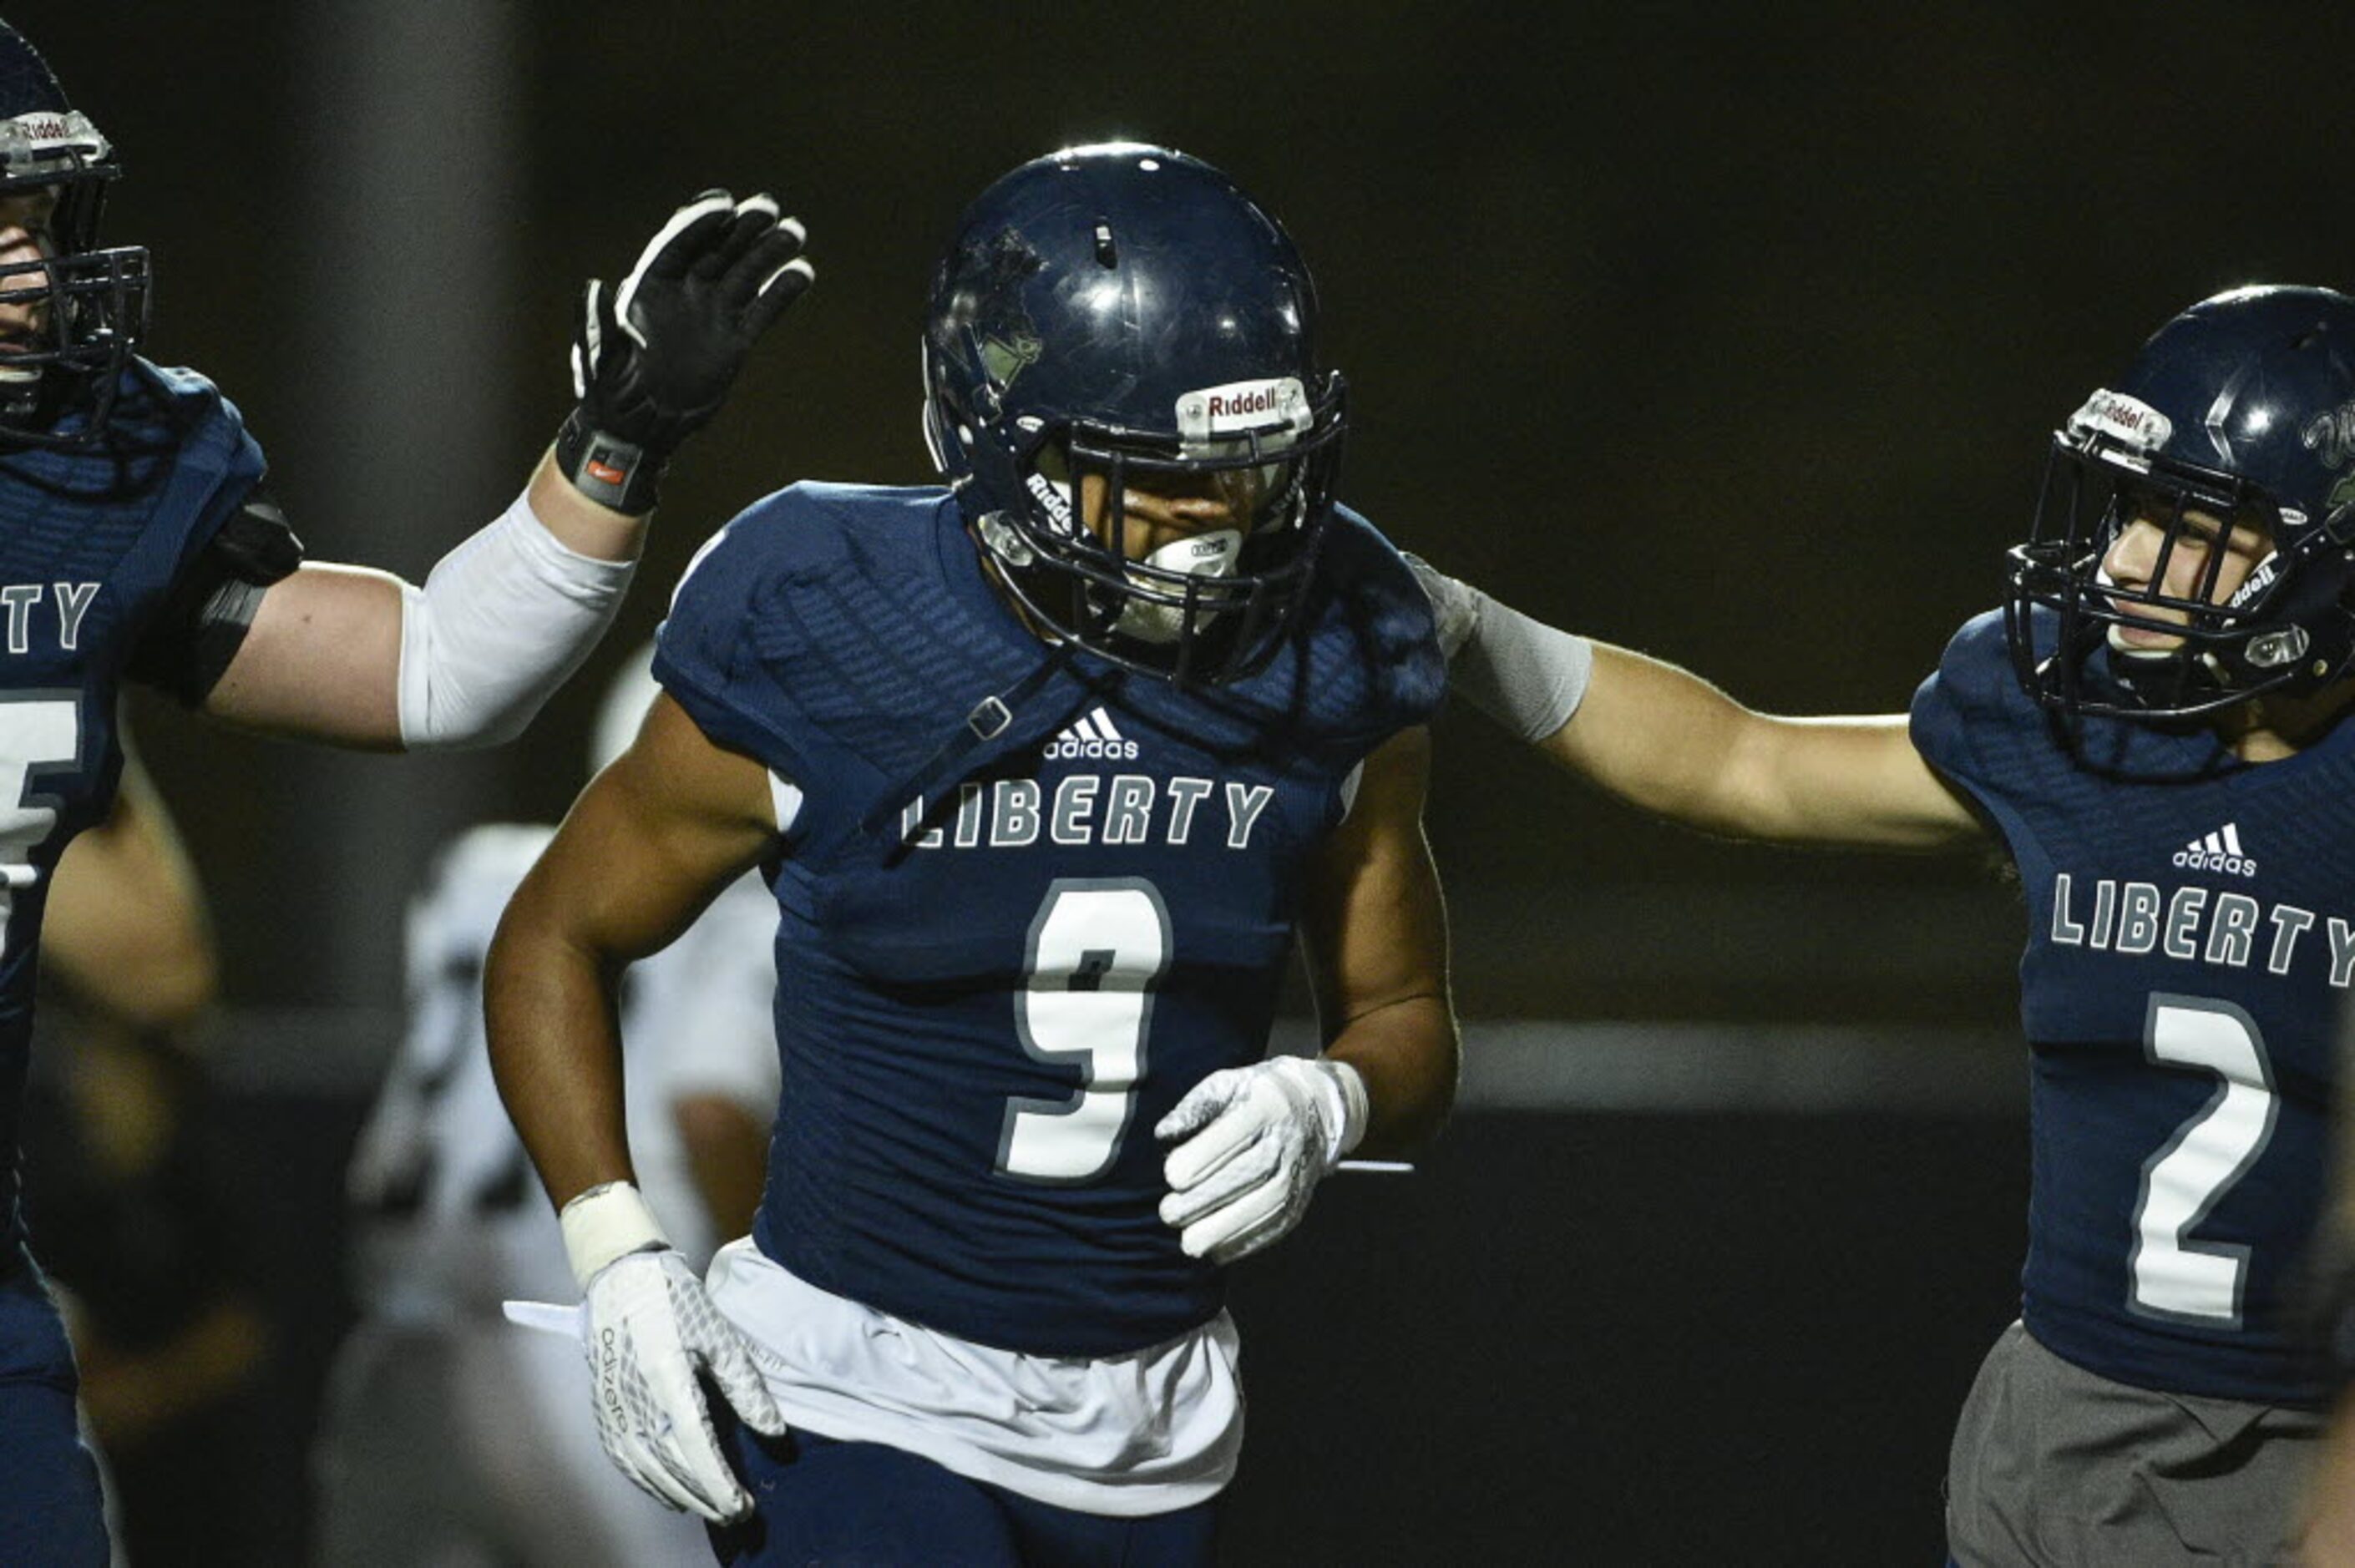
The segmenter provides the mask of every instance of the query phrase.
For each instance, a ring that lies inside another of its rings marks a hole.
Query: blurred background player
[[[279,1371],[277,1330],[253,1282],[234,1220],[235,1193],[222,1159],[200,1024],[217,992],[214,949],[201,891],[164,804],[137,762],[130,758],[108,818],[75,839],[61,857],[47,915],[37,1054],[27,1089],[23,1158],[32,1175],[24,1214],[58,1282],[81,1372],[81,1400],[106,1469],[120,1554],[145,1565],[277,1560],[304,1550],[293,1438],[268,1408]]]
[[[585,1415],[578,1345],[505,1321],[504,1299],[565,1298],[572,1289],[561,1241],[540,1208],[527,1159],[498,1100],[483,1038],[483,963],[500,914],[554,828],[485,823],[448,845],[408,916],[410,1026],[356,1150],[349,1179],[361,1319],[341,1350],[320,1446],[321,1563],[340,1567],[481,1562],[572,1568],[697,1561],[709,1551],[699,1522],[657,1505],[613,1473]],[[622,995],[631,1139],[644,1192],[687,1257],[700,1269],[720,1240],[743,1233],[757,1204],[779,1075],[772,1020],[775,906],[756,878],[730,885],[676,943],[630,969]],[[649,646],[628,660],[597,724],[592,774],[627,746],[655,692]]]
[[[2031,539],[2011,550],[2008,603],[1964,626],[1904,716],[1783,720],[1753,713],[1685,671],[1537,625],[1465,585],[1428,575],[1459,691],[1561,764],[1636,804],[1715,833],[1789,842],[1924,850],[1999,842],[2017,869],[2030,909],[2021,1017],[2031,1049],[2033,1182],[2021,1315],[1987,1359],[1955,1431],[1948,1482],[1949,1549],[1962,1564],[2148,1564],[2286,1561],[2327,1391],[2297,1330],[2294,1288],[2323,1200],[2335,1013],[2355,968],[2355,301],[2326,289],[2245,288],[2203,301],[2165,324],[2056,434]]]
[[[928,435],[949,489],[796,484],[742,513],[684,577],[658,641],[659,697],[634,745],[589,787],[511,905],[489,959],[489,1042],[505,1100],[557,1205],[583,1310],[605,1448],[639,1486],[730,1528],[718,1537],[728,1562],[1203,1563],[1243,1433],[1224,1266],[1286,1234],[1345,1152],[1401,1150],[1433,1133],[1452,1103],[1457,1065],[1438,890],[1421,828],[1429,717],[1444,679],[1425,605],[1394,550],[1331,495],[1344,427],[1342,382],[1317,361],[1314,287],[1288,236],[1221,173],[1168,149],[1117,143],[1066,150],[1015,169],[970,205],[935,275],[924,335]],[[713,1262],[708,1295],[634,1189],[608,987],[625,962],[659,948],[712,894],[757,863],[775,895],[783,1093],[759,1220]],[[1269,1029],[1297,931],[1319,1010],[1323,1055],[1268,1057]]]
[[[680,441],[716,412],[751,344],[810,280],[798,229],[769,199],[709,193],[672,216],[617,289],[588,288],[573,349],[576,406],[516,503],[440,561],[420,588],[381,572],[304,562],[302,546],[263,485],[264,461],[235,408],[201,375],[154,366],[135,353],[147,321],[149,260],[144,249],[98,245],[100,212],[117,167],[112,149],[22,35],[0,22],[0,604],[8,628],[0,715],[0,1145],[11,1157],[0,1201],[0,1560],[98,1563],[107,1552],[96,1474],[75,1433],[75,1371],[63,1330],[24,1241],[16,1174],[38,934],[50,875],[68,840],[104,816],[123,766],[115,708],[124,678],[154,685],[213,718],[256,731],[369,750],[426,749],[495,743],[518,732],[608,625],[631,577],[663,466]]]

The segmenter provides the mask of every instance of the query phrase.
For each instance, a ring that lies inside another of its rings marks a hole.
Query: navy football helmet
[[[0,198],[48,189],[57,199],[45,227],[34,236],[42,257],[0,266],[0,301],[29,307],[32,324],[22,333],[0,333],[0,443],[78,447],[102,434],[124,368],[147,324],[148,253],[142,248],[99,249],[96,237],[107,187],[120,172],[112,146],[87,117],[70,107],[54,73],[30,42],[7,23],[0,22]],[[60,419],[71,408],[81,417]]]
[[[2355,652],[2355,299],[2318,287],[2248,287],[2216,295],[2175,316],[2146,343],[2122,378],[2094,394],[2054,437],[2030,540],[2011,549],[2006,628],[2018,676],[2030,696],[2061,714],[2181,718],[2208,714],[2264,693],[2310,694],[2343,677]],[[2139,517],[2158,526],[2158,557],[2147,585],[2111,581],[2102,564],[2125,525]],[[2224,603],[2212,603],[2226,550],[2217,527],[2257,530],[2258,561]],[[2187,597],[2162,591],[2169,558],[2185,547],[2205,551],[2201,574]],[[2132,627],[2178,640],[2162,652],[2133,647],[2117,634]]]
[[[1060,637],[1125,666],[1190,683],[1218,685],[1252,673],[1271,657],[1303,599],[1329,512],[1345,428],[1344,382],[1316,365],[1314,284],[1293,243],[1273,217],[1220,171],[1182,153],[1134,143],[1070,148],[1024,164],[988,187],[965,213],[932,284],[923,343],[926,441],[1008,590],[1033,619]],[[1208,531],[1138,559],[1124,554],[1118,522],[1131,489],[1220,497],[1248,526]],[[1101,488],[1106,539],[1086,524],[1082,500]]]

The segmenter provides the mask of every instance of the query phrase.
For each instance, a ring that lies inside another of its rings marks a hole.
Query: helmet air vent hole
[[[1100,265],[1107,269],[1115,268],[1118,263],[1117,250],[1110,223],[1100,218],[1094,226],[1093,234],[1095,259]]]

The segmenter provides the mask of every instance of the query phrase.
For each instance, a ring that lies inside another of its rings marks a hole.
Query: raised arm
[[[218,591],[191,609],[208,620],[197,641],[234,650],[201,703],[212,717],[268,733],[366,749],[435,749],[494,744],[517,734],[608,626],[634,568],[660,473],[677,446],[715,413],[753,344],[812,280],[800,227],[764,195],[741,201],[712,191],[674,213],[617,289],[588,285],[571,355],[579,404],[516,503],[440,560],[421,588],[377,570],[324,564],[257,566],[252,548],[235,554]]]
[[[1647,656],[1544,626],[1418,561],[1416,573],[1432,598],[1449,653],[1452,689],[1561,766],[1636,806],[1706,832],[1745,840],[1925,851],[1974,842],[1985,831],[1960,794],[1929,766],[1912,744],[1904,715],[1787,718],[1757,713],[1692,673]]]
[[[1282,1057],[1207,1076],[1156,1128],[1156,1136],[1176,1142],[1164,1165],[1172,1192],[1160,1207],[1164,1221],[1180,1229],[1186,1252],[1227,1264],[1279,1240],[1304,1216],[1316,1182],[1352,1150],[1396,1156],[1436,1133],[1453,1106],[1458,1070],[1458,1039],[1449,995],[1444,906],[1420,820],[1431,751],[1426,729],[1396,736],[1367,759],[1350,811],[1320,855],[1305,895],[1300,931],[1326,1047],[1316,1060]]]

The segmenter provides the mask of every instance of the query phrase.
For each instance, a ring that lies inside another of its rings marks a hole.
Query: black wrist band
[[[653,510],[657,488],[667,457],[657,457],[644,449],[593,429],[577,406],[561,426],[554,446],[557,465],[570,482],[589,500],[627,515],[639,515]]]

